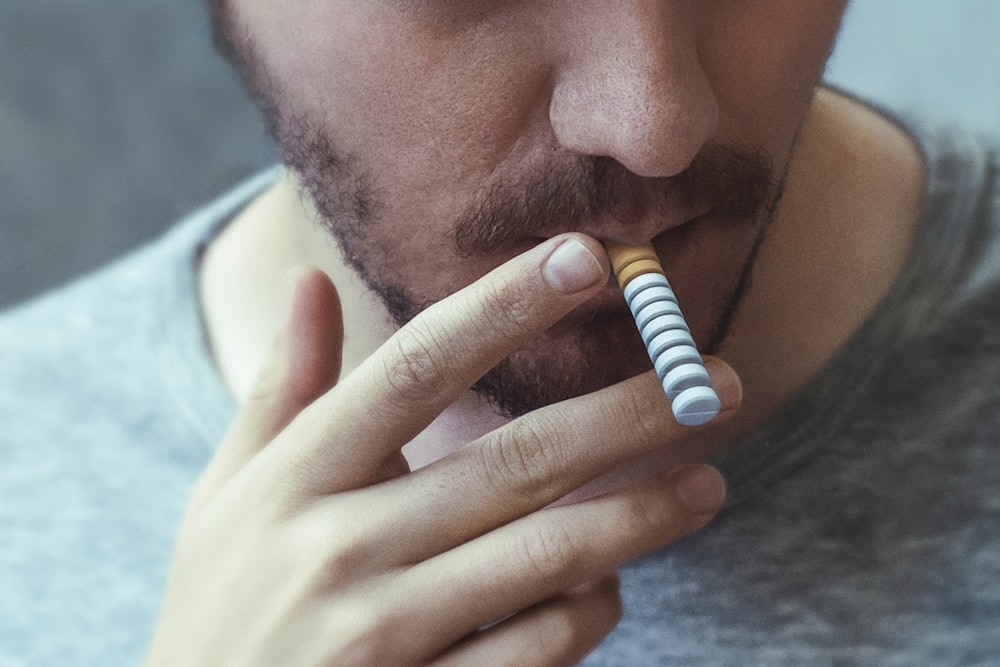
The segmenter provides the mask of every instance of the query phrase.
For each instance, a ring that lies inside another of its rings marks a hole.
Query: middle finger
[[[413,562],[431,557],[546,506],[606,472],[652,452],[661,451],[670,459],[669,446],[707,427],[681,427],[673,417],[655,373],[646,373],[597,392],[540,409],[488,434],[455,453],[413,473],[366,492],[355,494],[352,500],[361,503],[366,519],[382,527],[382,534],[394,536],[379,548],[379,558],[387,562]],[[724,406],[713,425],[734,414],[740,401],[740,385],[734,371],[718,359],[708,358],[705,362]]]

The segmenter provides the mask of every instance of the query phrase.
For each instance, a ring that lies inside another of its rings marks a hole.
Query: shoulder
[[[71,284],[0,314],[0,521],[6,535],[0,550],[0,580],[5,581],[5,602],[18,613],[0,632],[17,641],[0,649],[0,657],[85,664],[110,664],[139,658],[156,613],[173,536],[190,489],[230,420],[235,405],[217,378],[202,335],[195,276],[201,246],[234,208],[248,199],[254,188],[245,186],[189,217],[160,239],[110,265]]]
[[[277,176],[277,170],[268,170],[194,212],[161,237],[118,260],[67,285],[0,313],[0,372],[6,380],[0,386],[0,411],[15,405],[19,409],[46,403],[48,413],[68,418],[76,413],[93,414],[93,408],[105,401],[117,402],[119,408],[126,406],[130,399],[148,395],[161,375],[178,370],[167,365],[176,346],[188,347],[190,353],[206,353],[202,339],[196,275],[204,247],[225,222]]]

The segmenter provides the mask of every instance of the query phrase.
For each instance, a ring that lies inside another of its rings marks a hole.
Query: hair
[[[656,211],[673,200],[694,209],[711,201],[714,215],[760,226],[742,273],[702,345],[711,353],[721,344],[749,281],[754,260],[781,193],[782,178],[775,181],[772,157],[752,146],[707,144],[687,170],[670,178],[640,178],[607,156],[563,156],[557,168],[513,182],[493,183],[481,193],[454,225],[452,241],[459,256],[488,255],[515,245],[519,238],[557,229],[562,220],[598,221],[613,211],[639,216]],[[381,301],[396,324],[402,326],[431,303],[412,294],[405,284],[395,284],[378,265],[379,250],[371,235],[380,215],[377,188],[357,157],[339,150],[325,131],[305,114],[296,113],[277,78],[272,75],[255,44],[252,31],[241,24],[230,0],[206,0],[215,49],[233,68],[260,112],[286,166],[297,174],[302,195],[314,204],[321,224],[336,242],[344,261]],[[536,357],[530,349],[508,357],[476,383],[474,389],[509,417],[625,378],[640,369],[618,365],[589,364],[569,369],[557,358]],[[641,341],[626,313],[594,313],[568,345],[579,348],[587,358],[599,359],[604,352],[636,346],[631,358],[642,359]]]

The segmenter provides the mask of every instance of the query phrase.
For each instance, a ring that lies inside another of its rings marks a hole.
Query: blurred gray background
[[[189,210],[276,159],[257,116],[226,66],[214,55],[200,0],[0,0],[0,305],[20,300],[113,258],[165,228]],[[1000,134],[1000,0],[854,0],[827,77],[832,82],[893,106],[922,108],[926,113]]]

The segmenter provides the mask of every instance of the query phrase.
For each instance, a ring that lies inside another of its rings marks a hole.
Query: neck
[[[819,92],[803,130],[789,174],[784,197],[762,248],[745,298],[733,322],[732,334],[719,354],[739,372],[744,384],[744,406],[720,436],[725,441],[758,425],[796,394],[863,323],[890,289],[910,253],[924,192],[923,162],[918,150],[900,129],[870,109],[826,90]]]
[[[737,418],[699,438],[691,458],[700,458],[759,424],[802,388],[866,318],[889,289],[909,253],[922,195],[922,164],[918,152],[896,126],[871,111],[830,92],[820,92],[802,132],[781,205],[760,252],[752,280],[720,355],[738,370],[744,384],[744,405]],[[239,401],[245,398],[268,349],[279,315],[279,296],[284,272],[296,265],[307,264],[325,270],[337,287],[344,313],[343,373],[350,373],[395,330],[383,308],[341,260],[336,245],[315,221],[315,214],[301,200],[294,180],[287,176],[249,205],[212,244],[201,268],[201,294],[206,326],[220,373]],[[414,468],[428,463],[502,423],[488,404],[469,393],[404,450]]]

